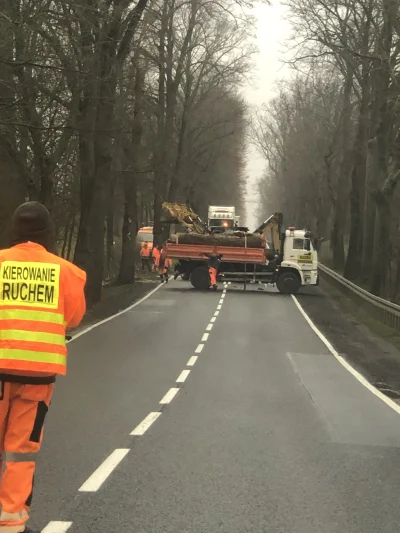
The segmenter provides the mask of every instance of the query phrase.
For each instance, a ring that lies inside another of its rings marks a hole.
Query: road
[[[398,500],[400,484],[400,415],[372,393],[338,362],[311,328],[292,299],[273,291],[241,291],[230,285],[225,293],[196,293],[188,283],[177,281],[161,288],[131,310],[90,331],[70,343],[68,377],[59,380],[47,421],[45,439],[38,463],[31,525],[47,533],[157,533],[348,533],[391,532],[397,530],[400,519]]]

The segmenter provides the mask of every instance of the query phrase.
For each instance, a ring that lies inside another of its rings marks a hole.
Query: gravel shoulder
[[[298,299],[306,312],[315,324],[343,356],[375,386],[393,399],[400,399],[400,337],[391,329],[376,321],[326,281],[322,279],[320,288],[308,289],[303,291],[298,295]]]

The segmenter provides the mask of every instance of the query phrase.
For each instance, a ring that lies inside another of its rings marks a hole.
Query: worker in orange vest
[[[159,263],[159,272],[161,283],[168,283],[169,279],[169,269],[172,265],[172,261],[171,259],[167,257],[167,248],[165,244],[162,247],[160,254]]]
[[[145,270],[146,267],[148,272],[152,271],[151,270],[150,263],[150,256],[151,252],[147,242],[145,242],[140,252],[142,267],[142,271],[146,271]]]
[[[209,258],[208,265],[210,279],[213,290],[216,291],[218,287],[217,286],[217,276],[219,267],[223,256],[222,254],[218,254],[218,250],[216,246],[212,248],[212,253],[204,253],[204,255]]]
[[[159,263],[161,250],[161,246],[159,245],[155,247],[154,246],[152,250],[153,264],[152,269],[155,270],[157,269],[158,270]]]
[[[55,248],[49,212],[43,205],[37,202],[28,202],[17,208],[12,221],[12,247],[0,251],[0,449],[2,455],[2,475],[0,483],[0,533],[34,533],[26,524],[32,496],[35,459],[41,445],[45,417],[49,407],[56,375],[66,375],[66,360],[67,352],[65,343],[66,329],[78,326],[86,310],[84,290],[87,275],[75,266],[51,253]]]

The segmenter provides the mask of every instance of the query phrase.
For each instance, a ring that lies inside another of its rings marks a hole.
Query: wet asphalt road
[[[48,533],[157,533],[394,533],[400,520],[400,416],[363,386],[341,366],[307,324],[292,300],[271,290],[243,292],[229,286],[226,295],[193,291],[188,283],[178,281],[160,289],[135,308],[80,337],[69,345],[69,377],[59,380],[47,421],[44,445],[39,459],[31,525]],[[156,420],[146,431],[140,424],[151,412]],[[110,457],[121,461],[116,466],[106,459]]]

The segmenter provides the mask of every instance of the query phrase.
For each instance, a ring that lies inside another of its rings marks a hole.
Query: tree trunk
[[[339,175],[336,186],[336,199],[334,207],[334,217],[333,226],[331,234],[331,245],[333,256],[333,266],[335,270],[342,272],[345,264],[344,239],[344,231],[347,208],[348,186],[348,175],[350,170],[351,160],[351,153],[349,149],[351,118],[351,96],[353,81],[353,73],[351,67],[348,67],[343,94],[343,105],[341,135],[342,139],[341,152],[341,162],[339,171]]]
[[[61,252],[61,256],[62,258],[66,258],[66,252],[68,241],[68,237],[71,223],[72,219],[72,215],[65,226],[63,238],[63,243]]]
[[[344,275],[348,280],[356,281],[361,278],[362,262],[363,226],[362,207],[364,204],[366,173],[367,145],[368,127],[368,106],[369,100],[368,79],[366,78],[366,84],[362,87],[362,91],[359,114],[358,129],[354,147],[354,162],[351,177],[350,212],[351,219],[350,224],[350,236],[348,253],[344,271]],[[366,71],[363,75],[367,76]]]
[[[66,258],[69,262],[71,260],[72,252],[72,242],[75,230],[75,222],[76,216],[74,213],[72,220],[72,222],[70,228],[68,240],[68,245],[66,254]]]
[[[135,239],[138,229],[137,183],[138,161],[142,143],[143,129],[143,97],[144,71],[139,64],[140,59],[136,56],[135,81],[135,95],[134,118],[132,132],[132,145],[136,152],[133,156],[133,163],[132,161],[133,173],[126,173],[124,185],[124,213],[122,233],[122,254],[118,279],[120,284],[128,284],[134,282],[135,272],[134,268],[135,258]],[[126,149],[126,157],[132,158],[132,154]],[[141,221],[143,219],[140,213]]]
[[[134,268],[135,258],[135,238],[138,230],[136,206],[136,182],[134,174],[128,174],[125,178],[125,191],[124,212],[122,232],[122,254],[119,273],[118,282],[121,284],[129,284],[134,282],[135,278],[135,272]]]
[[[108,278],[111,279],[113,278],[113,273],[112,271],[114,255],[114,188],[113,183],[110,183],[109,190],[109,194],[107,200],[107,221],[106,244],[106,269]]]
[[[382,291],[385,289],[388,269],[388,265],[386,262],[390,253],[390,203],[386,198],[380,197],[377,201],[375,232],[375,239],[373,268],[370,286],[370,289],[372,293],[379,296],[382,295]]]

